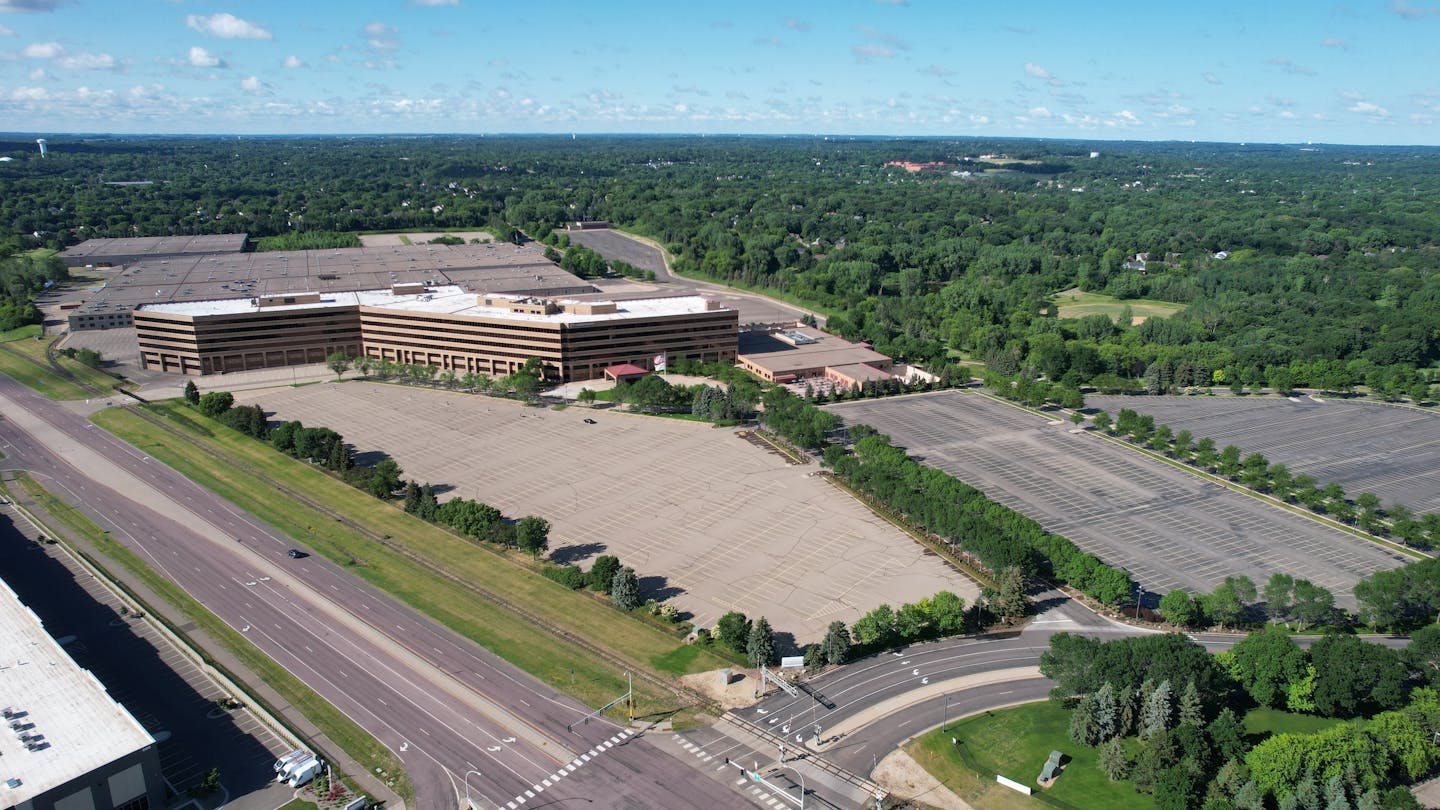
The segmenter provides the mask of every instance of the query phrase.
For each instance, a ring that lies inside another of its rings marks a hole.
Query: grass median
[[[608,702],[625,691],[625,676],[617,667],[548,628],[593,643],[646,672],[667,676],[716,669],[730,664],[708,650],[689,651],[676,634],[627,617],[585,592],[571,591],[514,560],[427,523],[347,485],[324,472],[202,417],[182,405],[155,405],[147,408],[185,435],[180,438],[127,409],[110,409],[97,415],[96,422],[137,447],[376,586],[556,688],[594,706]],[[637,708],[643,715],[681,709],[674,695],[636,681]],[[467,582],[528,613],[529,617],[486,598]],[[299,492],[317,506],[297,501],[290,493]]]
[[[80,545],[71,545],[74,551],[115,580],[110,571],[117,565],[155,594],[177,610],[314,724],[325,736],[373,774],[382,773],[394,780],[391,786],[407,803],[413,800],[413,788],[399,760],[375,738],[172,582],[153,570],[137,555],[119,543],[82,513],[50,493],[27,475],[20,473],[16,478],[28,495],[36,500],[53,519],[65,526]],[[160,615],[134,593],[128,592],[152,617]],[[171,625],[170,630],[181,637],[186,635]],[[232,680],[243,681],[230,673]]]
[[[63,356],[57,356],[56,361],[63,373],[57,371],[49,365],[46,350],[57,338],[43,336],[37,324],[0,333],[0,371],[53,400],[72,400],[93,398],[98,395],[84,386],[90,386],[107,394],[112,393],[116,385],[124,383],[108,373]]]

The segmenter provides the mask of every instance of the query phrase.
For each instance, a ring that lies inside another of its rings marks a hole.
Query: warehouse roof
[[[0,707],[11,715],[0,729],[0,805],[17,805],[154,743],[152,736],[116,701],[90,672],[79,667],[47,632],[39,618],[23,604],[9,586],[0,581]],[[22,735],[32,735],[30,748]]]
[[[61,260],[70,267],[88,264],[114,264],[127,263],[153,257],[239,252],[244,249],[247,233],[153,237],[103,238],[90,239],[66,249],[60,253]]]
[[[492,243],[475,245],[422,245],[204,255],[141,261],[132,265],[85,302],[79,312],[101,312],[131,309],[139,305],[313,292],[332,293],[379,289],[406,282],[461,286],[473,292],[573,295],[592,291],[594,287],[546,259],[539,247]]]

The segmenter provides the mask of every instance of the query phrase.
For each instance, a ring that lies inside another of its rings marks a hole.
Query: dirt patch
[[[903,750],[896,750],[881,760],[871,778],[891,793],[893,797],[906,800],[911,806],[941,808],[945,810],[972,810],[970,805],[938,781]]]
[[[722,683],[721,670],[698,673],[682,676],[680,680],[685,686],[705,695],[727,710],[749,707],[758,702],[755,691],[760,681],[757,673],[743,669],[737,668],[732,670],[731,681],[728,685]]]

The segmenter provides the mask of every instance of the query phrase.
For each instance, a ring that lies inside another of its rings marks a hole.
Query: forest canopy
[[[1440,228],[1438,150],[1432,148],[863,138],[438,137],[142,138],[50,139],[50,156],[42,160],[24,142],[0,143],[0,151],[25,155],[0,169],[0,253],[72,244],[90,237],[245,232],[261,245],[337,246],[351,233],[369,230],[486,228],[504,238],[533,238],[564,249],[558,230],[573,220],[606,220],[665,244],[680,271],[753,288],[775,290],[831,313],[830,328],[905,360],[938,364],[961,354],[1000,373],[1087,384],[1097,379],[1138,379],[1159,363],[1171,388],[1282,377],[1296,386],[1387,384],[1403,389],[1425,381],[1440,352]],[[1133,322],[1107,315],[1062,320],[1054,296],[1073,288],[1127,300],[1152,299],[1184,306],[1177,314]],[[939,167],[912,173],[890,161],[939,162]]]

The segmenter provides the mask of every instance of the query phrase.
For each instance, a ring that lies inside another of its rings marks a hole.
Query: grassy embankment
[[[732,665],[711,651],[684,644],[679,635],[617,613],[590,593],[572,591],[539,575],[520,555],[497,552],[422,521],[349,486],[322,471],[203,418],[181,405],[161,405],[148,408],[185,434],[179,438],[129,410],[115,409],[97,414],[97,423],[310,548],[556,688],[592,705],[604,704],[625,691],[624,665],[660,678]],[[678,709],[676,695],[636,679],[637,711],[645,715]]]
[[[82,386],[88,385],[109,394],[120,380],[112,375],[69,358],[59,356],[55,358],[60,368],[71,377],[58,373],[50,366],[45,351],[55,341],[55,337],[36,338],[41,335],[41,326],[31,325],[0,333],[0,371],[52,400],[71,400],[93,398],[96,394]]]
[[[398,759],[376,739],[190,596],[177,585],[153,570],[136,554],[113,539],[85,515],[50,493],[27,475],[21,472],[16,478],[28,495],[36,500],[52,518],[65,526],[72,541],[71,549],[115,580],[114,572],[117,566],[175,609],[305,716],[328,738],[373,774],[396,780],[390,786],[407,802],[413,799],[413,788]],[[151,616],[159,619],[162,614],[127,588],[127,595]],[[167,622],[171,632],[183,637],[188,635]],[[207,656],[207,662],[219,669],[225,669]],[[227,673],[233,681],[244,682],[233,673]],[[272,715],[279,716],[273,707],[269,707]],[[192,641],[191,647],[201,648]]]
[[[1003,810],[1049,806],[1093,808],[1099,810],[1155,807],[1152,797],[1136,792],[1129,781],[1111,782],[1098,767],[1099,749],[1075,745],[1068,736],[1071,711],[1046,701],[985,713],[950,723],[946,730],[936,729],[909,743],[904,749],[925,769],[972,806],[984,810]],[[1342,721],[1256,708],[1247,714],[1243,723],[1253,743],[1278,733],[1314,733]],[[995,782],[995,775],[999,773],[1039,791],[1035,782],[1052,750],[1059,750],[1069,758],[1061,775],[1041,799],[1026,797]],[[959,740],[960,746],[952,745],[951,738]]]
[[[1058,305],[1058,316],[1062,319],[1077,319],[1093,314],[1104,314],[1114,320],[1126,306],[1130,307],[1134,324],[1150,317],[1167,317],[1185,309],[1184,304],[1142,299],[1124,300],[1096,293],[1082,292],[1076,288],[1055,294],[1053,303]]]

